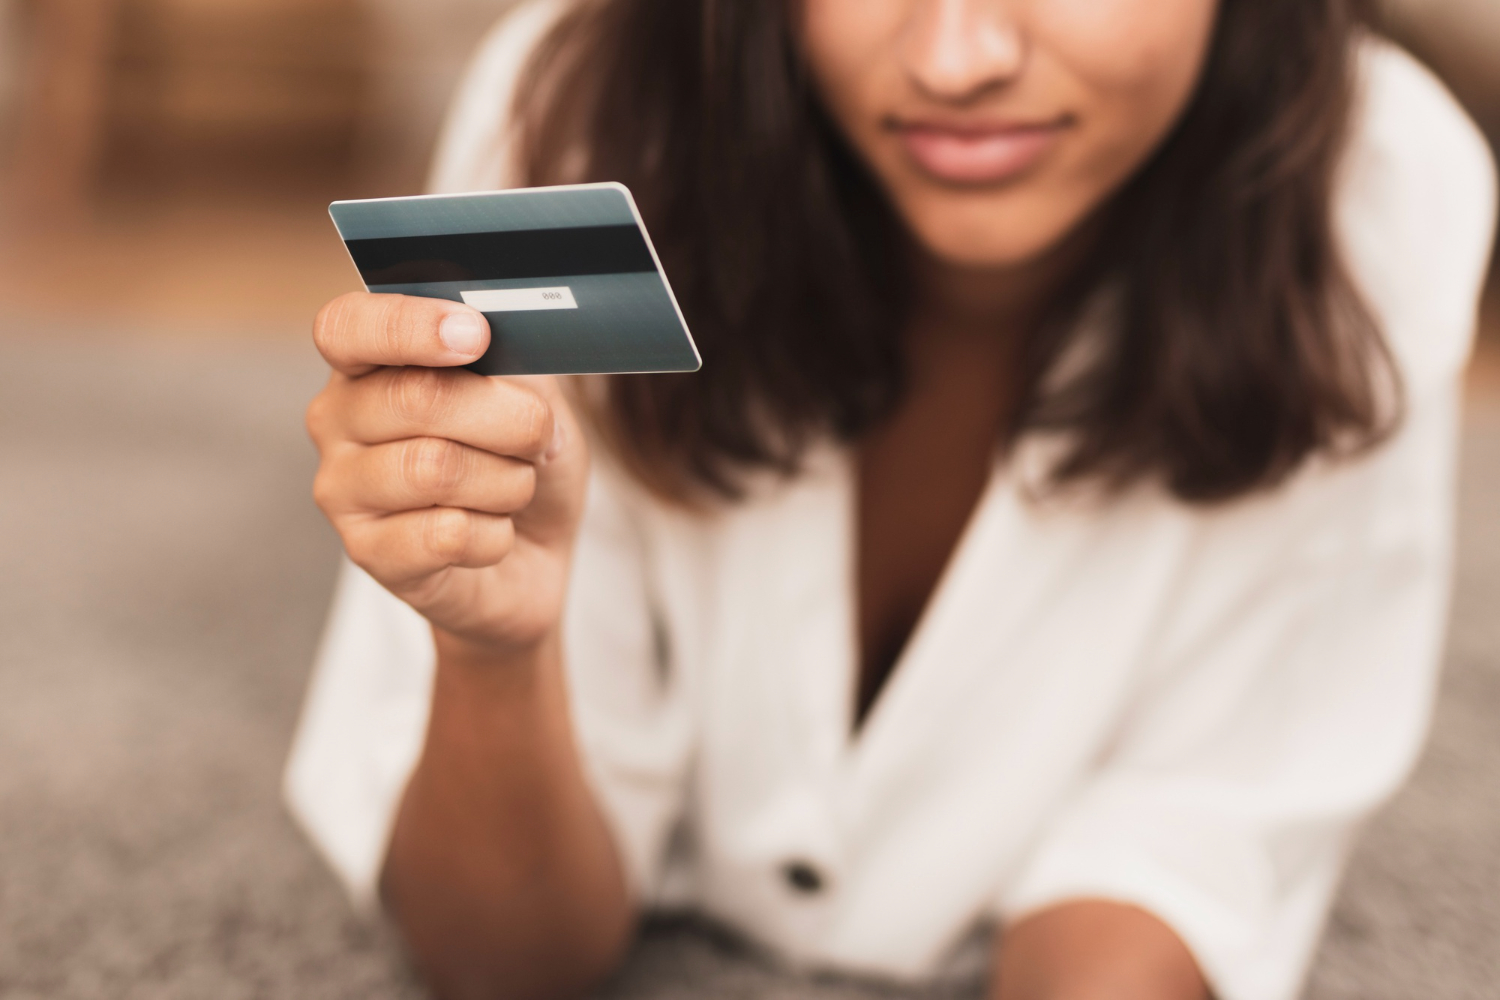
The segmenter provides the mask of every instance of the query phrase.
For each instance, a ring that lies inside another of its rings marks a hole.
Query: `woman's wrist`
[[[433,631],[440,686],[455,685],[471,694],[486,694],[496,696],[516,696],[535,690],[538,680],[559,659],[561,646],[560,630],[555,627],[533,641],[503,644],[477,641],[434,626]]]

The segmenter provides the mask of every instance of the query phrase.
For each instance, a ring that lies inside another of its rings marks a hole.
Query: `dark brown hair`
[[[769,0],[579,0],[534,54],[517,99],[525,169],[531,184],[617,179],[632,188],[703,356],[703,371],[692,375],[616,376],[605,381],[596,416],[622,460],[649,485],[667,496],[736,495],[747,469],[795,471],[807,445],[822,436],[852,442],[894,410],[903,395],[906,281],[896,253],[898,225],[879,188],[825,116],[793,41],[792,3]],[[1037,428],[1064,432],[1069,443],[1053,472],[1056,483],[1099,481],[1117,488],[1152,476],[1185,501],[1219,501],[1280,482],[1314,452],[1348,452],[1378,441],[1395,421],[1399,391],[1395,368],[1340,259],[1331,221],[1335,173],[1352,105],[1354,39],[1367,18],[1357,0],[1223,0],[1203,76],[1180,123],[1144,167],[1099,211],[1096,247],[1027,344],[1013,435]],[[1108,288],[1113,317],[1079,370],[1059,379],[1059,362],[1087,328],[1078,314]]]

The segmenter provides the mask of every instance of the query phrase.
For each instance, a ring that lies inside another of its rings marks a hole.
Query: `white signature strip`
[[[482,312],[496,312],[577,309],[578,305],[570,288],[566,286],[559,287],[470,290],[461,291],[461,295],[465,303]]]

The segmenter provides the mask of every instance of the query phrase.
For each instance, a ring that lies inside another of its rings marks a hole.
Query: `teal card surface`
[[[368,291],[464,301],[486,315],[492,331],[491,347],[471,368],[486,375],[677,372],[698,370],[700,357],[629,191],[623,185],[607,183],[465,194],[334,202],[329,212]]]

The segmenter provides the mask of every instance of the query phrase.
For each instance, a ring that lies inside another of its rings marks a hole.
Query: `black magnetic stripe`
[[[650,272],[656,268],[640,231],[634,224],[348,240],[349,252],[367,285],[519,278],[524,279],[558,276]]]

